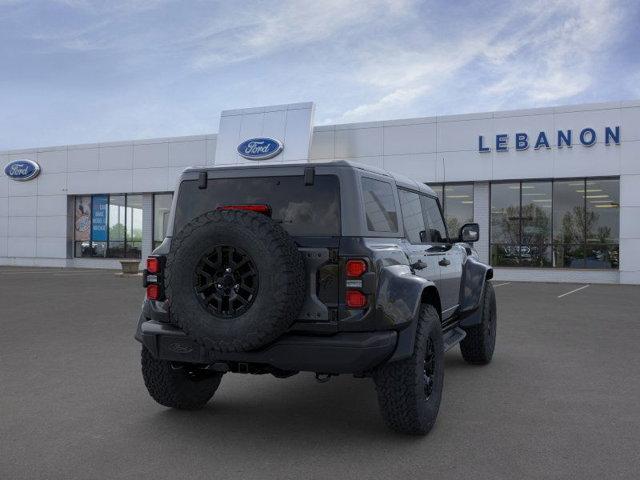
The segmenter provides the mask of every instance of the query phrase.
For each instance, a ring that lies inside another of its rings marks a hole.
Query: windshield
[[[305,185],[303,176],[262,177],[217,179],[209,179],[206,189],[198,189],[198,180],[186,180],[181,183],[176,207],[174,233],[179,232],[191,219],[225,205],[266,204],[271,208],[273,220],[281,224],[291,236],[340,236],[340,206],[339,179],[334,175],[316,175],[313,185]]]

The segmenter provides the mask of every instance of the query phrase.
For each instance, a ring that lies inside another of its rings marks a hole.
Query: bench
[[[132,259],[122,259],[120,261],[122,269],[122,274],[138,274],[139,268],[140,260]]]

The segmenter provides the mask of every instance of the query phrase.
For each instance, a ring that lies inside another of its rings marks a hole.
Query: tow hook
[[[320,383],[325,383],[329,381],[332,375],[330,374],[316,373],[315,376],[317,382]]]

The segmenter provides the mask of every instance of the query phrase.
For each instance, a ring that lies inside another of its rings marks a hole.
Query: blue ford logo
[[[27,159],[13,161],[6,165],[4,172],[10,178],[17,181],[27,181],[37,177],[40,172],[40,167],[38,163]]]
[[[189,353],[193,351],[193,347],[192,346],[176,342],[172,343],[168,346],[169,350],[173,351],[173,352],[181,354],[185,354]]]
[[[237,148],[238,153],[244,158],[252,160],[262,160],[272,158],[278,155],[283,149],[283,145],[280,141],[270,138],[252,138],[241,143]]]

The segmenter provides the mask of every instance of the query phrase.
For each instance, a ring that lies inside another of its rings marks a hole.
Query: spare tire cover
[[[172,240],[166,264],[165,288],[170,310],[170,321],[198,343],[212,350],[223,352],[235,352],[256,349],[272,341],[284,333],[296,319],[302,306],[306,289],[303,259],[293,240],[282,227],[263,214],[248,211],[227,210],[209,212],[192,220]]]

